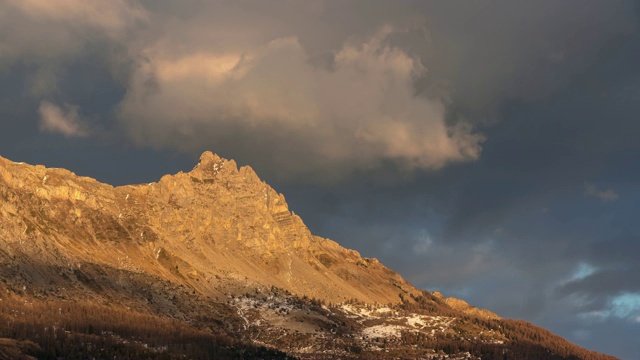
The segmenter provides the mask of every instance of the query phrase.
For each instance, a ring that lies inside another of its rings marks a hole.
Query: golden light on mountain
[[[267,357],[334,358],[410,357],[474,359],[506,354],[518,359],[524,353],[551,359],[578,356],[586,359],[607,358],[587,351],[530,324],[503,319],[486,310],[478,309],[463,301],[419,290],[375,259],[362,258],[357,251],[346,249],[333,241],[312,235],[300,217],[290,211],[284,197],[262,181],[249,166],[241,167],[208,151],[191,172],[163,176],[158,182],[116,187],[64,170],[29,165],[0,158],[0,317],[7,325],[0,332],[0,358],[50,357],[54,354],[77,355],[80,348],[86,356],[225,358],[263,356]]]

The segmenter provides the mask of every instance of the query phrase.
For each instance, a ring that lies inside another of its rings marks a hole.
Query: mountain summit
[[[528,323],[505,320],[486,310],[477,309],[463,301],[419,290],[375,259],[362,258],[358,252],[346,249],[333,241],[312,235],[300,217],[290,211],[283,195],[264,183],[250,167],[242,166],[206,151],[191,172],[163,176],[157,183],[114,187],[66,170],[16,163],[0,157],[0,318],[10,325],[0,330],[0,358],[65,356],[69,357],[230,358],[271,357],[334,358],[410,357],[437,358],[523,358],[522,354],[533,354],[531,358],[608,358],[580,348]]]
[[[74,264],[90,278],[99,278],[98,269],[124,270],[154,276],[194,289],[197,293],[220,299],[232,288],[240,287],[275,286],[301,296],[315,297],[337,302],[353,299],[369,303],[400,302],[399,294],[419,294],[418,290],[374,259],[364,259],[355,251],[342,248],[335,242],[312,235],[299,217],[290,211],[284,197],[259,179],[255,172],[248,166],[238,169],[236,163],[205,151],[196,167],[190,172],[164,176],[159,182],[114,188],[60,169],[50,169],[0,160],[3,188],[2,217],[7,220],[3,225],[3,234],[9,257],[18,252],[42,262],[41,267],[62,267]],[[104,296],[81,286],[75,290],[87,296]],[[58,283],[57,274],[46,274],[47,282]],[[28,279],[32,272],[26,271],[23,275],[30,284],[37,279]]]

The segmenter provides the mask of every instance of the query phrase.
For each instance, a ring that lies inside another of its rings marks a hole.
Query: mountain
[[[235,162],[205,151],[193,171],[164,176],[156,183],[115,187],[63,170],[12,162],[0,157],[0,317],[7,326],[0,327],[0,358],[289,358],[339,358],[580,359],[614,359],[608,356],[587,351],[526,322],[503,319],[487,310],[477,309],[463,301],[420,290],[375,259],[362,258],[356,251],[346,249],[333,241],[312,235],[299,216],[290,211],[283,195],[264,183],[249,166],[238,168]]]

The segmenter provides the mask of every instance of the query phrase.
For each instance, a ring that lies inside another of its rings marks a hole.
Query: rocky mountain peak
[[[204,293],[220,295],[225,292],[223,284],[243,279],[248,283],[279,287],[295,294],[341,301],[352,298],[360,301],[385,303],[400,301],[399,293],[415,293],[419,292],[397,274],[378,263],[363,260],[357,252],[343,248],[335,242],[312,235],[300,217],[290,211],[284,197],[261,180],[249,165],[238,169],[236,163],[206,151],[191,172],[165,176],[157,183],[113,187],[88,178],[80,177],[66,170],[2,161],[0,194],[4,200],[0,205],[4,219],[15,219],[2,224],[5,242],[21,244],[16,251],[28,251],[47,259],[47,266],[62,266],[68,262],[91,264],[139,271],[195,288]],[[176,266],[189,272],[191,277],[175,271]]]
[[[205,151],[200,157],[199,161],[197,164],[189,174],[193,177],[203,181],[206,180],[214,180],[223,169],[226,166],[225,172],[237,173],[237,166],[233,160],[229,161],[209,151]]]
[[[207,151],[203,152],[200,157],[199,162],[196,166],[200,166],[201,165],[205,166],[220,161],[221,159],[218,155],[213,153],[213,152],[207,150]]]
[[[211,341],[215,334],[224,334],[304,358],[442,358],[457,359],[502,358],[513,351],[511,358],[562,359],[569,358],[602,359],[526,323],[511,322],[459,300],[419,290],[375,259],[362,258],[358,252],[312,234],[299,216],[290,211],[283,195],[262,181],[249,165],[238,168],[235,162],[206,151],[191,172],[163,176],[159,182],[115,187],[64,170],[13,162],[0,157],[0,321],[11,327],[0,327],[0,358],[21,358],[23,352],[46,358],[68,351],[71,358],[86,352],[86,344],[104,340],[115,349],[140,343],[140,334],[152,334],[148,341],[157,345],[140,344],[127,358],[153,358],[163,352],[192,348],[194,341],[184,338],[184,347],[166,345],[176,339],[176,327],[194,333],[214,350],[169,358],[206,358],[218,351],[243,345],[229,340],[226,347]],[[54,349],[51,345],[74,343],[82,350]],[[1,338],[32,339],[38,343],[6,342]],[[91,354],[104,359],[101,346]],[[61,341],[55,331],[58,326],[67,341]],[[88,325],[84,331],[78,324]]]

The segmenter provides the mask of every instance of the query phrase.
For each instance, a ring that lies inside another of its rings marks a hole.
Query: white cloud
[[[619,199],[619,195],[611,189],[603,190],[599,190],[594,184],[590,183],[585,183],[584,187],[585,189],[585,196],[593,197],[598,199],[606,203],[615,201]]]
[[[40,118],[39,127],[40,131],[45,132],[58,133],[63,135],[66,137],[84,137],[89,134],[81,118],[78,113],[78,108],[70,105],[65,105],[65,110],[47,101],[40,102],[39,110]]]
[[[474,160],[480,156],[483,137],[464,124],[450,126],[445,123],[445,105],[440,98],[415,97],[413,82],[427,71],[421,61],[402,50],[387,44],[387,38],[398,31],[386,25],[368,38],[359,41],[351,40],[333,53],[330,67],[318,67],[309,62],[310,55],[296,37],[281,37],[256,46],[243,49],[214,51],[203,43],[188,49],[164,39],[144,50],[144,58],[133,77],[120,111],[122,121],[138,144],[198,151],[204,148],[212,148],[234,135],[237,147],[251,148],[271,155],[289,166],[288,172],[315,172],[321,164],[341,168],[369,168],[386,159],[396,162],[407,168],[438,169],[450,163]],[[262,148],[251,143],[253,138],[260,138]],[[304,159],[300,159],[300,152],[306,153]]]

